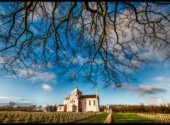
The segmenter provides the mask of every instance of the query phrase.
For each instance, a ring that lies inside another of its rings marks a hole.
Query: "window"
[[[89,107],[91,105],[91,101],[89,99]]]
[[[73,100],[71,100],[70,103],[75,103],[75,101]]]
[[[95,99],[94,101],[94,106],[95,104]]]

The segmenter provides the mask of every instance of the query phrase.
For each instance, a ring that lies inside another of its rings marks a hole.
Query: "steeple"
[[[73,94],[80,96],[82,95],[82,92],[78,89],[78,85],[76,81],[76,84],[75,89],[70,93]]]
[[[99,95],[99,90],[97,88],[96,93],[96,97],[100,96]]]
[[[78,89],[78,84],[76,82],[76,89]]]

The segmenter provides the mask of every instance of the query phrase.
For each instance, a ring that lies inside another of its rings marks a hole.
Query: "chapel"
[[[58,105],[57,111],[68,112],[99,112],[100,107],[99,100],[99,93],[97,89],[96,94],[84,95],[82,93],[78,88],[78,86],[76,86],[76,88],[71,92],[69,96],[65,98],[62,105]]]

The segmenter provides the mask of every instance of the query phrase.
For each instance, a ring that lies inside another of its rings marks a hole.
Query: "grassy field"
[[[91,117],[78,122],[79,123],[104,123],[104,121],[108,115],[108,113],[102,113],[104,114],[99,114],[95,116],[93,116]]]
[[[113,115],[115,123],[160,123],[157,121],[147,119],[145,119],[136,115],[136,113],[113,113]]]
[[[95,114],[97,113],[87,113],[79,112],[81,113],[69,112],[29,112],[11,111],[12,112],[6,111],[0,111],[0,123],[104,123],[105,120],[108,115],[108,113],[102,113],[102,112]],[[168,121],[166,120],[170,119],[169,115],[165,114],[142,114],[138,113],[138,117],[136,113],[113,113],[113,118],[115,123],[158,123],[162,122],[165,123],[170,123],[170,121]],[[153,118],[157,120],[159,120],[158,121],[156,121],[148,119],[147,118]],[[150,117],[150,115],[156,115],[156,117]],[[158,119],[160,116],[161,120]],[[145,115],[146,116],[148,117],[145,118]]]

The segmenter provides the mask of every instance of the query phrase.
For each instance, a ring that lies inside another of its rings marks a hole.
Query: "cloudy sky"
[[[157,104],[155,105],[170,103],[170,60],[164,61],[167,52],[169,47],[162,49],[157,50],[157,48],[153,53],[153,49],[151,46],[147,46],[145,51],[140,54],[140,56],[148,60],[146,64],[139,64],[139,68],[136,72],[132,72],[133,77],[137,79],[136,81],[124,82],[122,88],[116,88],[113,86],[106,88],[102,87],[104,86],[99,76],[96,87],[92,85],[94,84],[82,80],[78,82],[69,79],[68,74],[63,73],[63,74],[59,73],[61,69],[59,68],[52,68],[48,70],[44,71],[33,71],[32,69],[28,69],[32,77],[27,77],[27,71],[24,69],[17,69],[18,73],[18,77],[17,77],[10,73],[6,72],[1,68],[4,63],[4,57],[0,57],[0,103],[9,102],[9,101],[20,102],[34,103],[38,105],[55,104],[62,104],[65,97],[67,97],[77,84],[80,91],[84,94],[95,94],[97,89],[99,90],[100,104],[138,104],[142,103],[147,104]],[[73,62],[81,66],[87,58],[82,58],[80,54]],[[123,39],[120,38],[120,41],[131,40],[131,35],[129,31],[131,29],[127,29],[123,31],[127,33],[127,37]],[[0,11],[5,14],[5,7],[0,3]],[[138,50],[135,46],[132,46],[133,51]],[[110,37],[114,37],[114,33],[113,35],[111,31]],[[141,35],[139,34],[135,34],[136,37]],[[110,43],[111,49],[113,44],[114,43]],[[38,17],[34,19],[38,21]],[[121,26],[123,27],[127,22]],[[99,59],[98,63],[101,61]],[[123,20],[123,17],[120,18]]]
[[[142,103],[147,104],[158,104],[170,103],[170,65],[168,61],[164,62],[159,59],[163,57],[160,53],[156,55],[150,53],[150,55],[147,55],[150,59],[147,64],[141,65],[140,69],[136,72],[134,72],[134,76],[138,80],[131,83],[124,83],[123,87],[119,89],[115,89],[114,87],[104,88],[102,83],[98,82],[97,86],[94,87],[91,83],[85,82],[80,82],[78,83],[74,81],[69,80],[65,75],[57,75],[56,71],[40,72],[32,72],[33,76],[29,78],[26,77],[26,71],[22,70],[19,73],[19,78],[16,77],[8,73],[6,73],[1,70],[0,81],[0,102],[7,102],[11,101],[20,102],[29,102],[34,103],[38,105],[53,104],[59,104],[63,103],[63,99],[70,94],[70,93],[75,87],[77,83],[79,88],[84,94],[95,94],[97,88],[99,90],[100,100],[100,104],[138,104]],[[80,64],[83,60],[83,58],[79,58]]]

